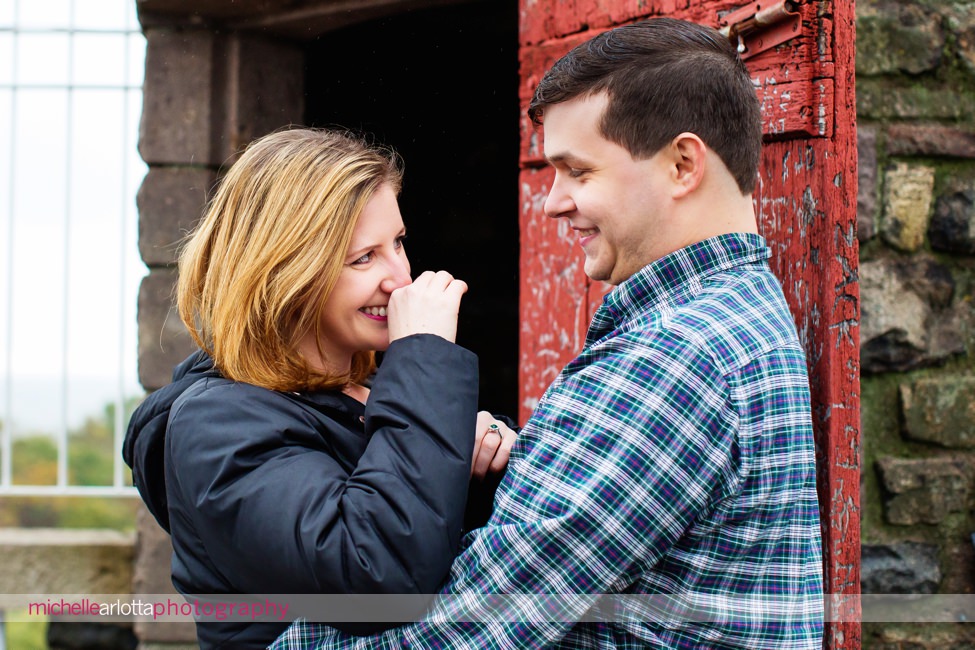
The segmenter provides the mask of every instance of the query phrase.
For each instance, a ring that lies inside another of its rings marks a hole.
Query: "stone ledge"
[[[0,555],[5,559],[0,566],[0,593],[74,594],[91,593],[128,595],[131,591],[135,534],[107,530],[0,528]]]

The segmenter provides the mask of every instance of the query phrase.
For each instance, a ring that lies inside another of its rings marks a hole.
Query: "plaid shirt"
[[[647,266],[608,294],[591,322],[584,349],[555,379],[519,435],[488,526],[469,533],[442,593],[451,597],[439,600],[423,620],[370,637],[347,636],[321,624],[297,621],[271,648],[295,648],[674,648],[731,647],[752,649],[821,648],[823,629],[821,540],[807,370],[795,327],[780,287],[767,264],[769,250],[759,235],[733,233],[685,247]],[[713,613],[749,598],[762,598],[758,617],[714,616],[647,616],[623,603],[596,622],[579,622],[592,615],[597,594],[664,595]],[[553,594],[511,612],[484,594]]]

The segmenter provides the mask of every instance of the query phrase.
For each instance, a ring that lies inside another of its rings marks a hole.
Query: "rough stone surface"
[[[956,284],[949,267],[930,256],[918,255],[897,264],[900,274],[904,279],[906,285],[932,307],[937,310],[948,308],[951,304]]]
[[[905,435],[911,439],[933,443],[950,448],[975,448],[975,377],[965,376],[960,377],[941,376],[920,379],[910,384],[901,384],[900,389]]]
[[[972,625],[959,625],[955,623],[904,626],[888,625],[877,634],[877,641],[864,640],[863,649],[868,650],[973,650],[975,646],[975,630],[970,629]]]
[[[975,158],[975,133],[967,129],[937,125],[894,124],[887,129],[887,153],[894,156],[939,156],[963,158]]]
[[[890,495],[885,504],[886,520],[893,525],[940,524],[949,513],[965,511],[970,493],[971,479],[963,462],[941,457],[918,459],[911,459],[886,457],[878,460],[877,465],[882,483]]]
[[[234,37],[228,45],[231,64],[236,67],[229,79],[227,93],[234,108],[232,120],[227,123],[227,155],[231,157],[254,139],[288,124],[302,124],[304,120],[304,78],[303,55],[296,45],[241,35]]]
[[[860,263],[861,324],[861,364],[865,372],[880,372],[916,366],[923,360],[929,341],[926,324],[931,311],[929,305],[903,281],[898,265],[893,261],[885,259]]]
[[[866,126],[858,129],[858,186],[857,209],[857,232],[858,240],[862,243],[872,239],[876,232],[877,196],[877,131],[875,127]]]
[[[893,247],[903,252],[916,252],[922,247],[929,222],[934,186],[934,170],[931,166],[899,163],[886,171],[884,212],[881,230],[884,240]]]
[[[917,367],[926,367],[942,364],[950,358],[966,354],[969,336],[965,333],[971,331],[971,304],[961,303],[951,309],[937,314],[933,319],[930,328],[930,337],[928,350]]]
[[[931,594],[937,591],[942,576],[938,562],[938,549],[937,545],[909,542],[887,545],[863,545],[861,549],[861,591],[866,594]]]
[[[251,36],[238,34],[224,35],[203,30],[174,31],[166,28],[146,29],[147,45],[143,117],[140,134],[140,153],[148,164],[202,165],[216,168],[231,161],[244,145],[259,136],[288,124],[302,123],[304,103],[302,54],[298,47]]]
[[[110,594],[130,594],[132,575],[133,547],[134,540],[131,535],[105,530],[39,529],[15,529],[0,529],[0,555],[3,559],[0,572],[0,594],[82,594],[87,593]]]
[[[941,120],[963,122],[970,121],[975,113],[975,103],[970,93],[959,94],[957,88],[943,87],[931,81],[909,83],[903,80],[887,80],[866,77],[857,79],[856,97],[858,118],[863,119],[892,120]]]
[[[942,9],[947,17],[949,28],[954,37],[959,58],[967,71],[975,74],[975,4],[958,2],[949,4]]]
[[[218,75],[214,67],[215,41],[220,37],[202,30],[178,31],[163,29],[146,30],[147,47],[143,98],[143,111],[140,129],[139,151],[144,161],[150,165],[173,164],[218,165],[221,161],[215,145],[219,138],[219,124],[214,124],[216,115],[222,116],[224,107],[216,101],[219,97],[213,82]]]
[[[132,580],[132,594],[176,594],[171,581],[170,567],[172,547],[168,534],[162,530],[147,509],[143,507],[137,511],[137,535],[135,548],[136,554],[135,567]],[[135,632],[140,641],[140,650],[148,644],[196,643],[195,626],[192,621],[157,624],[146,621],[136,621],[134,627]],[[168,644],[159,647],[171,648]]]
[[[207,194],[216,181],[216,174],[209,168],[153,166],[143,180],[137,196],[139,215],[139,248],[143,260],[148,267],[170,265],[175,263],[179,245],[202,215],[207,199]]]
[[[884,2],[875,7],[867,5],[862,7],[857,16],[857,48],[856,69],[857,75],[868,75],[903,72],[917,74],[935,69],[940,63],[945,37],[939,16],[931,10],[911,4],[906,5],[893,2]]]
[[[139,345],[139,376],[142,386],[149,391],[157,389],[171,382],[172,369],[195,349],[195,345],[178,316],[173,300],[174,288],[177,276],[174,268],[152,269],[140,284],[138,315]]]
[[[932,249],[956,253],[971,254],[975,253],[975,188],[967,188],[944,194],[938,198],[928,231],[928,236]]]

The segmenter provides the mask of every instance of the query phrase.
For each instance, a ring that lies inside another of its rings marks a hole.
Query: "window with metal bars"
[[[133,0],[0,0],[0,496],[136,496],[119,452],[128,414],[143,394],[137,375],[136,307],[139,281],[146,271],[138,254],[136,193],[146,169],[136,150],[146,49]],[[0,521],[0,526],[25,523]]]

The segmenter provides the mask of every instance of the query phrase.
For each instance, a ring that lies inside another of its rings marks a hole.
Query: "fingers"
[[[462,280],[453,279],[445,289],[445,293],[449,294],[453,300],[455,300],[459,307],[459,304],[462,296],[468,291],[468,284]]]
[[[390,342],[412,334],[427,333],[436,334],[451,342],[455,341],[460,300],[469,287],[464,281],[455,279],[451,274],[445,271],[424,271],[410,285],[401,287],[391,293],[388,308],[388,323]]]
[[[462,293],[467,290],[467,286],[464,281],[455,279],[449,272],[443,270],[435,272],[427,270],[423,272],[413,281],[412,285],[424,289],[445,291],[448,289],[456,290],[459,285],[463,287]]]
[[[472,476],[479,479],[483,479],[487,474],[495,455],[501,444],[501,435],[497,433],[486,433],[481,434],[480,444],[475,449],[475,453],[472,462]]]
[[[515,432],[501,422],[494,420],[488,413],[481,411],[478,415],[474,452],[472,460],[472,478],[483,479],[490,473],[497,473],[503,471],[507,465],[516,436]]]
[[[495,453],[493,458],[490,463],[489,468],[489,473],[499,473],[505,470],[510,458],[510,453],[516,438],[516,433],[507,427],[504,427],[505,431],[501,435],[501,443]]]
[[[476,421],[476,435],[479,440],[484,434],[490,425],[495,421],[493,414],[487,411],[481,411],[477,412]]]

